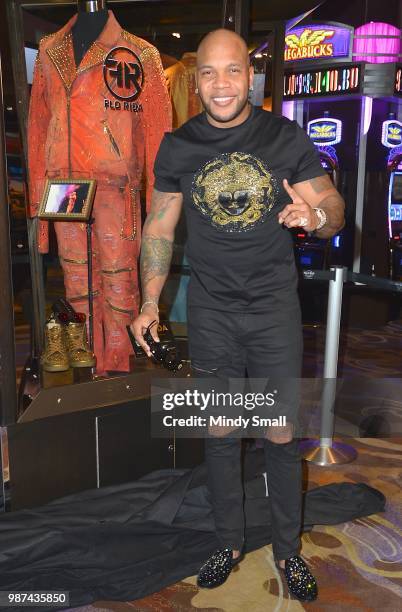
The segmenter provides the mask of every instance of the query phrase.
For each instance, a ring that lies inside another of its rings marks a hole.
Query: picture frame
[[[96,188],[96,179],[83,179],[61,178],[59,179],[47,179],[46,185],[39,209],[38,216],[41,219],[63,221],[82,221],[86,222],[90,219]]]

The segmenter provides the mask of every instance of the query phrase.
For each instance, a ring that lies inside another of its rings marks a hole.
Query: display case
[[[128,371],[97,372],[94,367],[69,368],[63,371],[44,371],[40,359],[46,349],[46,326],[57,298],[66,298],[66,267],[61,265],[60,234],[57,239],[54,222],[49,220],[47,249],[41,248],[41,219],[32,216],[31,199],[36,187],[37,166],[45,140],[45,160],[48,164],[57,134],[64,133],[56,117],[56,130],[50,137],[47,119],[49,107],[57,104],[57,85],[54,89],[56,98],[48,97],[38,87],[38,63],[51,59],[51,78],[59,78],[66,87],[65,58],[54,45],[46,46],[46,41],[58,40],[58,34],[82,6],[75,1],[57,2],[11,0],[6,4],[10,35],[11,61],[15,84],[20,144],[18,148],[15,134],[8,134],[9,162],[9,192],[12,197],[13,209],[10,246],[14,256],[16,238],[24,245],[24,255],[29,264],[32,282],[32,299],[26,310],[32,331],[30,351],[19,381],[19,401],[3,406],[2,425],[3,471],[6,481],[4,501],[6,508],[13,509],[35,505],[74,491],[137,478],[154,469],[165,467],[189,467],[203,459],[201,445],[188,445],[184,453],[185,440],[176,445],[173,431],[171,439],[152,439],[150,429],[150,386],[153,376],[164,376],[169,373],[145,359],[131,359]],[[107,1],[108,18],[102,32],[106,32],[111,20],[121,26],[126,47],[131,51],[138,44],[138,55],[147,81],[157,83],[156,77],[147,71],[147,49],[157,49],[155,66],[168,71],[192,58],[198,43],[205,33],[222,25],[228,7],[221,2],[117,2]],[[125,140],[111,131],[120,125],[112,117],[101,129],[108,141],[106,155],[119,155],[118,147]],[[98,61],[104,63],[104,85],[122,58],[115,58],[105,48],[102,57],[92,59],[91,46],[88,57],[95,66]],[[141,230],[147,204],[146,186],[143,182],[138,188],[137,224]],[[109,92],[103,98],[113,100],[113,112],[135,115],[137,108],[118,108],[119,100],[113,98],[113,82],[109,80]],[[146,97],[154,96],[154,123],[161,93],[142,83]],[[83,80],[83,97],[94,98],[90,78]],[[17,236],[22,221],[30,241]],[[162,303],[162,315],[168,317],[169,299]],[[84,220],[77,220],[76,225],[65,220],[64,225],[75,230]],[[31,186],[25,202],[21,185]],[[115,48],[115,40],[98,39]],[[160,83],[169,77],[163,71],[158,77]],[[135,146],[138,152],[141,148],[141,133]],[[12,319],[12,295],[7,307]],[[188,374],[188,366],[185,360],[182,377]],[[46,165],[46,179],[54,178]],[[30,104],[34,111],[34,122],[29,115]],[[15,370],[14,362],[9,360],[10,372]],[[89,174],[88,179],[96,178],[99,191],[100,179]],[[66,149],[71,144],[66,130]],[[9,333],[8,347],[15,342]],[[77,178],[74,167],[69,178]],[[8,391],[10,397],[14,390],[12,382]],[[72,116],[69,121],[86,121]],[[173,100],[172,77],[169,91]],[[39,97],[32,103],[32,92]],[[35,193],[35,199],[42,198],[42,193]],[[32,143],[29,152],[29,129]],[[40,48],[45,52],[39,60]],[[40,188],[44,193],[45,179]],[[35,457],[34,461],[27,461],[27,457]]]
[[[11,287],[11,253],[24,257],[30,268],[25,280],[32,283],[25,310],[31,332],[30,350],[20,376],[18,401],[15,392],[15,358],[13,329],[13,298],[9,291],[1,306],[5,314],[0,325],[7,360],[3,373],[9,373],[8,384],[3,384],[2,425],[3,473],[6,477],[5,504],[12,509],[34,505],[77,490],[136,478],[158,467],[189,467],[202,459],[202,440],[176,442],[173,431],[171,440],[152,439],[148,425],[150,384],[153,377],[166,374],[163,369],[145,360],[130,360],[128,371],[97,372],[93,367],[71,368],[61,371],[43,371],[39,361],[46,348],[45,328],[56,299],[66,297],[66,267],[60,259],[69,260],[60,250],[61,239],[51,221],[46,229],[48,244],[43,248],[42,220],[32,213],[32,198],[38,206],[45,191],[46,180],[37,188],[36,153],[29,153],[28,138],[30,99],[41,69],[37,63],[51,62],[47,79],[59,80],[68,91],[75,77],[94,66],[103,66],[104,91],[103,110],[109,99],[108,114],[140,113],[141,99],[120,97],[112,100],[114,86],[108,78],[123,79],[127,88],[144,85],[127,58],[115,56],[116,38],[106,51],[101,29],[98,42],[84,58],[85,66],[68,65],[65,53],[76,54],[78,49],[63,47],[66,32],[65,27],[77,12],[77,0],[8,0],[6,4],[10,49],[9,61],[14,80],[18,129],[9,135],[9,147],[16,149],[17,131],[20,144],[9,162],[10,192],[19,223],[13,220],[12,241],[0,242],[10,266],[2,271],[2,279],[7,287]],[[281,112],[282,90],[284,19],[283,8],[278,1],[270,8],[269,19],[254,19],[251,12],[260,11],[263,4],[246,0],[164,1],[107,0],[107,9],[112,12],[128,50],[144,60],[154,51],[142,51],[155,48],[173,109],[173,128],[201,110],[194,96],[195,50],[206,32],[221,27],[233,29],[249,40],[250,56],[257,75],[255,104]],[[188,271],[183,260],[184,228],[179,225],[171,274],[162,297],[162,317],[169,321],[181,348],[185,365],[179,376],[190,374],[186,351],[186,329],[183,304]],[[46,113],[60,102],[58,97],[48,97],[36,86],[36,111],[40,125],[33,138],[39,154],[44,145],[47,161],[53,156],[55,144],[65,136],[65,147],[70,152],[70,124],[54,119],[51,138],[45,125]],[[118,165],[122,150],[114,131],[118,123],[102,122],[102,138],[108,139],[106,167]],[[136,219],[131,221],[139,232],[145,217],[147,204],[146,184],[141,182],[135,189]],[[17,234],[24,225],[22,200],[29,184],[31,188],[24,205],[28,212],[25,235]],[[75,117],[69,116],[68,120],[85,126],[87,112]],[[42,179],[78,178],[78,172],[68,177],[48,172]],[[79,93],[84,101],[94,93],[83,84]],[[99,143],[95,139],[84,148],[89,158]],[[75,246],[73,231],[67,240],[69,248]],[[149,87],[147,95],[161,95]],[[3,225],[4,236],[10,235],[8,226]],[[43,53],[43,60],[37,60],[39,47]],[[99,180],[99,176],[87,176],[79,177]],[[311,3],[300,1],[300,9]],[[129,45],[139,45],[138,53]],[[121,65],[127,71],[118,75]],[[124,184],[112,186],[125,190]]]

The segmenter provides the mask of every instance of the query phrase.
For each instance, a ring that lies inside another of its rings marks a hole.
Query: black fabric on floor
[[[100,600],[128,601],[146,596],[197,572],[200,566],[218,546],[206,486],[206,473],[204,464],[192,470],[162,470],[154,472],[137,481],[71,495],[34,509],[17,511],[0,516],[0,590],[62,590],[70,592],[70,608]],[[379,491],[364,484],[340,483],[316,488],[304,494],[304,531],[318,524],[337,524],[384,510],[385,498]],[[271,542],[270,514],[263,468],[263,453],[261,449],[246,453],[244,470],[245,482],[246,551],[257,549]]]

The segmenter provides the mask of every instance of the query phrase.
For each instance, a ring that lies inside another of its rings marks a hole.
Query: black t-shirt
[[[303,129],[296,122],[253,107],[249,116],[241,125],[229,128],[216,128],[209,123],[205,113],[199,114],[174,132],[164,135],[155,163],[155,188],[162,192],[182,192],[187,228],[186,254],[191,270],[188,294],[188,305],[235,312],[272,312],[295,307],[296,301],[297,276],[294,259],[292,238],[288,229],[278,223],[278,214],[291,200],[281,184],[286,177],[291,185],[325,174],[314,145]]]

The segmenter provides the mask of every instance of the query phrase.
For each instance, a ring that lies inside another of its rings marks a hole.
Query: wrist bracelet
[[[142,311],[145,305],[149,304],[153,304],[156,308],[157,309],[157,313],[159,314],[159,310],[158,303],[154,302],[156,301],[148,300],[150,301],[145,301],[142,305],[140,309],[140,313],[142,313]]]
[[[327,221],[327,216],[325,212],[322,208],[316,207],[317,208],[313,208],[317,216],[318,220],[318,224],[315,230],[314,231],[320,230],[326,223]]]

